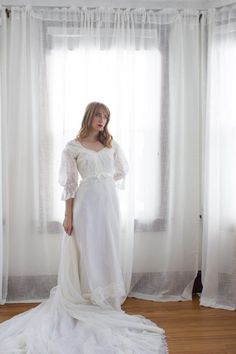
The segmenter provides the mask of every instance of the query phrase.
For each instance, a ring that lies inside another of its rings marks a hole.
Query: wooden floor
[[[129,314],[140,314],[154,321],[156,324],[165,329],[166,333],[167,342],[170,354],[236,354],[236,312],[224,310],[208,308],[199,306],[199,302],[198,297],[194,297],[193,301],[181,302],[168,302],[164,303],[128,298],[122,308]],[[8,319],[15,315],[38,305],[39,304],[9,304],[0,306],[0,322]]]

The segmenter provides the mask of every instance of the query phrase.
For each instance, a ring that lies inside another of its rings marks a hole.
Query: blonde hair
[[[107,120],[103,131],[100,131],[98,135],[98,140],[105,146],[110,148],[112,147],[111,142],[113,138],[111,134],[109,132],[107,127],[110,119],[110,111],[106,105],[102,103],[98,102],[92,102],[87,105],[81,125],[81,127],[79,131],[76,136],[77,141],[80,137],[81,139],[85,138],[88,134],[89,128],[91,124],[93,118],[96,112],[99,108],[103,108],[106,111],[107,115]]]

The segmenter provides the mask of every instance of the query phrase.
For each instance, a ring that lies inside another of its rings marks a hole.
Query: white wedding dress
[[[88,149],[74,139],[67,143],[62,153],[59,175],[59,183],[64,187],[61,199],[66,200],[74,197],[73,214],[73,231],[70,237],[64,233],[61,249],[61,254],[57,286],[51,289],[49,298],[36,307],[18,315],[0,324],[0,353],[5,354],[150,354],[167,354],[167,348],[164,331],[154,323],[140,315],[128,315],[120,308],[127,295],[125,289],[119,258],[120,212],[116,187],[124,188],[125,179],[128,169],[127,161],[119,144],[113,139],[111,148],[105,147],[98,151]]]

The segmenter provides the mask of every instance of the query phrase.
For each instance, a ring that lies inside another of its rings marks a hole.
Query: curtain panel
[[[202,255],[204,291],[202,305],[216,305],[204,299],[216,297],[218,287],[218,269],[210,261],[209,254],[215,255],[215,237],[211,247],[209,241],[212,237],[209,227],[210,216],[218,205],[208,194],[216,191],[210,185],[219,190],[216,184],[215,173],[209,166],[218,167],[219,158],[211,165],[207,164],[217,151],[209,136],[213,133],[208,106],[216,104],[209,88],[214,86],[210,53],[214,47],[213,32],[218,10],[190,10],[164,9],[159,11],[140,9],[83,8],[60,8],[12,7],[10,18],[6,18],[3,6],[1,28],[1,133],[2,210],[1,254],[2,302],[40,300],[48,297],[49,291],[56,282],[60,251],[64,205],[60,200],[61,190],[58,184],[58,172],[60,153],[66,142],[75,136],[79,129],[86,104],[91,101],[101,101],[107,104],[111,111],[110,131],[125,151],[130,167],[125,190],[118,190],[121,208],[122,224],[122,238],[120,253],[127,290],[130,296],[161,301],[191,300],[194,278],[201,267],[201,243],[203,247]],[[235,259],[232,253],[231,264],[219,273],[226,273],[232,288]],[[211,292],[206,296],[212,277],[216,279]],[[215,70],[223,69],[216,54]],[[232,291],[228,297],[228,305],[234,301]],[[222,259],[227,259],[224,246],[221,250]],[[218,222],[219,229],[214,229],[218,236],[221,229]]]
[[[8,264],[8,301],[39,299],[46,297],[50,288],[56,280],[62,229],[63,208],[57,178],[60,152],[65,142],[76,134],[79,128],[84,108],[88,101],[97,100],[105,101],[112,110],[111,131],[126,152],[130,165],[130,171],[125,191],[119,191],[123,222],[122,232],[121,257],[126,284],[132,296],[171,300],[190,299],[193,282],[198,268],[199,211],[198,188],[198,134],[198,83],[195,72],[182,62],[196,63],[198,44],[198,11],[179,11],[171,9],[158,12],[143,10],[88,8],[61,9],[13,8],[9,19],[4,18],[1,34],[7,37],[7,47],[2,49],[8,56],[5,62],[7,69],[6,83],[8,96],[5,102],[8,122],[5,133],[8,138],[5,148],[7,152],[8,192],[9,231],[5,236],[9,243],[8,253],[3,254]],[[192,177],[187,174],[191,169]]]
[[[204,85],[202,89],[202,103],[204,120],[202,125],[203,129],[203,191],[203,236],[202,259],[203,289],[201,300],[201,305],[232,310],[236,309],[236,230],[235,226],[236,204],[236,195],[234,191],[234,185],[236,174],[235,160],[236,152],[235,134],[236,130],[236,122],[235,117],[236,111],[234,94],[236,85],[236,73],[235,69],[236,51],[236,6],[234,5],[203,14],[201,25],[205,40],[202,45],[205,56],[203,61],[207,63],[203,68],[202,74]]]

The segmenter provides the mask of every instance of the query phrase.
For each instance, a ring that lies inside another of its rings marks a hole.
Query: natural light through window
[[[212,49],[213,52],[211,64],[212,71],[211,82],[211,103],[210,110],[214,123],[214,142],[219,150],[219,158],[221,166],[220,173],[221,187],[224,192],[224,207],[225,215],[222,215],[227,225],[230,224],[235,225],[236,195],[231,191],[234,187],[236,179],[236,119],[235,94],[236,68],[235,64],[236,60],[236,52],[235,29],[232,33],[232,39],[231,41],[227,35],[225,39],[223,35],[220,41],[217,39]],[[221,62],[221,70],[219,70],[219,64],[216,58],[220,58]]]
[[[122,131],[122,146],[132,166],[135,183],[135,218],[141,221],[150,221],[158,217],[158,211],[160,207],[161,169],[160,143],[161,129],[161,99],[160,95],[161,89],[161,56],[159,50],[135,50],[129,51],[107,50],[87,50],[73,50],[65,52],[58,50],[51,50],[47,57],[49,101],[50,111],[50,134],[53,138],[53,142],[55,161],[53,168],[53,178],[55,182],[54,201],[54,216],[56,220],[62,215],[64,204],[59,202],[62,189],[58,184],[58,169],[61,151],[66,141],[74,138],[80,127],[85,107],[90,101],[101,101],[108,105],[111,111],[111,119],[109,125],[109,129],[114,138],[120,142],[119,136]],[[127,207],[124,202],[121,206],[123,213]]]

